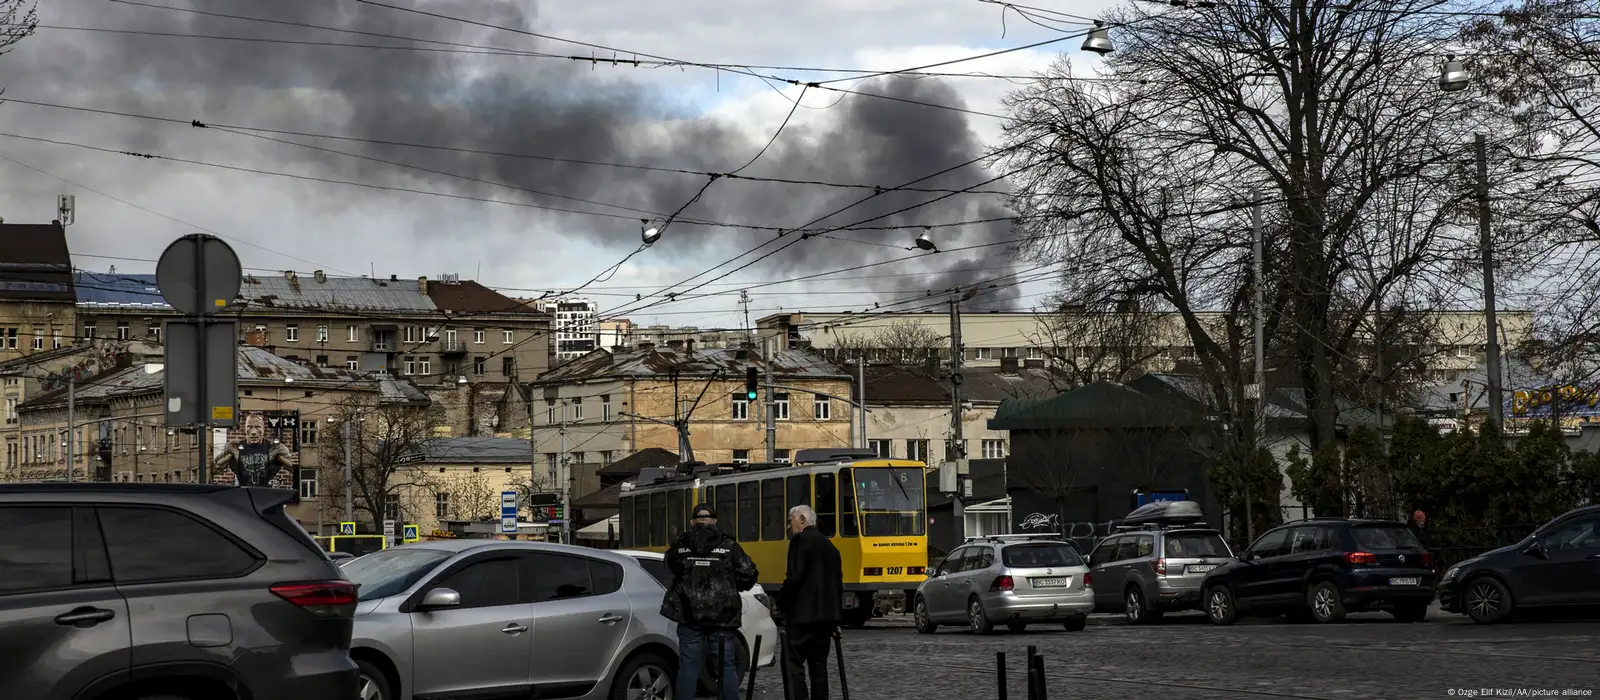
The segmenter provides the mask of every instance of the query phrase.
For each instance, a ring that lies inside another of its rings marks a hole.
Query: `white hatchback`
[[[743,611],[740,630],[741,634],[741,643],[739,651],[739,666],[742,672],[747,673],[749,666],[748,660],[757,638],[761,639],[758,666],[763,668],[773,666],[777,659],[778,631],[771,614],[771,601],[759,584],[754,588],[742,593]],[[619,550],[615,553],[633,557],[665,587],[670,585],[671,575],[666,566],[663,553],[635,550]]]

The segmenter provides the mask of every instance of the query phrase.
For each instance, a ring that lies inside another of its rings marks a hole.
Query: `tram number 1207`
[[[903,575],[903,567],[886,567],[886,575],[893,576]]]

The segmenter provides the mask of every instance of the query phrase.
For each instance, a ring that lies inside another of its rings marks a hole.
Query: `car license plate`
[[[1202,573],[1209,572],[1215,569],[1218,566],[1214,564],[1205,564],[1203,565],[1190,565],[1186,568],[1188,573]]]
[[[1036,578],[1032,579],[1032,585],[1036,588],[1049,588],[1066,587],[1070,585],[1071,577],[1063,577],[1061,578]]]
[[[1393,578],[1389,579],[1389,584],[1392,586],[1415,586],[1420,585],[1420,579],[1413,577],[1406,577],[1404,578]]]

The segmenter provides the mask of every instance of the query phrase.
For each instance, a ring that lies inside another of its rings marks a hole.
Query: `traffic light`
[[[758,370],[754,367],[747,368],[746,383],[746,391],[747,399],[751,401],[756,400],[758,396],[759,378]]]

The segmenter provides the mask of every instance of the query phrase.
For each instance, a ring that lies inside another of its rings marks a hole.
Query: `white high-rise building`
[[[551,330],[553,334],[553,341],[550,345],[552,355],[559,363],[582,356],[599,347],[598,308],[596,302],[583,298],[559,298],[537,302],[539,310],[553,315]]]

